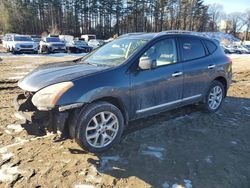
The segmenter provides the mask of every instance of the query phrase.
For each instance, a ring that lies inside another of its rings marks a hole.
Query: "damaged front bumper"
[[[82,104],[76,104],[58,107],[48,111],[41,111],[36,108],[33,104],[31,100],[33,95],[32,93],[23,93],[25,94],[20,94],[15,97],[14,101],[14,105],[15,109],[19,115],[20,116],[27,122],[24,123],[36,123],[45,128],[49,131],[55,133],[59,131],[62,133],[65,131],[66,123],[69,116],[69,113],[71,109],[76,108],[82,106]]]

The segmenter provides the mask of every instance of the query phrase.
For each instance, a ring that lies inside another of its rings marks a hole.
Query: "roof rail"
[[[158,33],[155,37],[160,35],[167,34],[187,34],[191,35],[200,36],[208,38],[209,37],[205,34],[201,32],[190,31],[186,30],[168,30],[166,31],[162,31]]]
[[[127,37],[128,36],[139,35],[146,34],[146,32],[135,32],[133,33],[127,33],[119,36],[119,38]]]

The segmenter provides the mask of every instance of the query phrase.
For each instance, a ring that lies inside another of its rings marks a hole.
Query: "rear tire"
[[[105,102],[97,102],[84,107],[83,106],[82,110],[76,110],[72,117],[77,118],[72,121],[75,131],[70,133],[72,137],[73,135],[77,142],[82,148],[86,148],[89,152],[98,153],[107,150],[117,143],[120,139],[123,132],[124,126],[124,119],[122,114],[120,110],[115,106],[109,103]]]
[[[225,89],[224,85],[220,82],[216,80],[214,80],[211,84],[208,91],[205,99],[205,103],[202,105],[203,109],[207,112],[216,112],[221,106],[223,102],[225,95]]]

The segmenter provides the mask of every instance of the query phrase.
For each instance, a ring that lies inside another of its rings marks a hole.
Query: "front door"
[[[175,39],[164,39],[153,44],[149,49],[145,51],[141,57],[145,58],[145,57],[149,58],[156,63],[155,68],[147,70],[142,70],[138,67],[137,71],[131,74],[131,98],[132,110],[135,118],[146,116],[153,113],[157,113],[181,102],[182,96],[183,79],[183,75],[182,64],[178,63],[177,54],[177,48]]]

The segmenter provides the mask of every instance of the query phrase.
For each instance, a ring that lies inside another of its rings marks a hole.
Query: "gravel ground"
[[[43,56],[16,56],[0,54],[3,60],[0,65],[0,187],[105,187],[163,187],[210,188],[219,187],[233,188],[237,187],[250,188],[250,82],[250,55],[232,56],[234,76],[231,88],[223,106],[217,113],[211,114],[202,113],[197,106],[189,106],[129,123],[120,143],[107,152],[99,155],[89,153],[83,150],[73,140],[67,140],[59,142],[52,142],[56,135],[48,134],[39,136],[36,125],[22,125],[15,113],[12,102],[14,96],[21,92],[16,85],[17,81],[40,64],[70,60],[78,57],[71,55]]]

